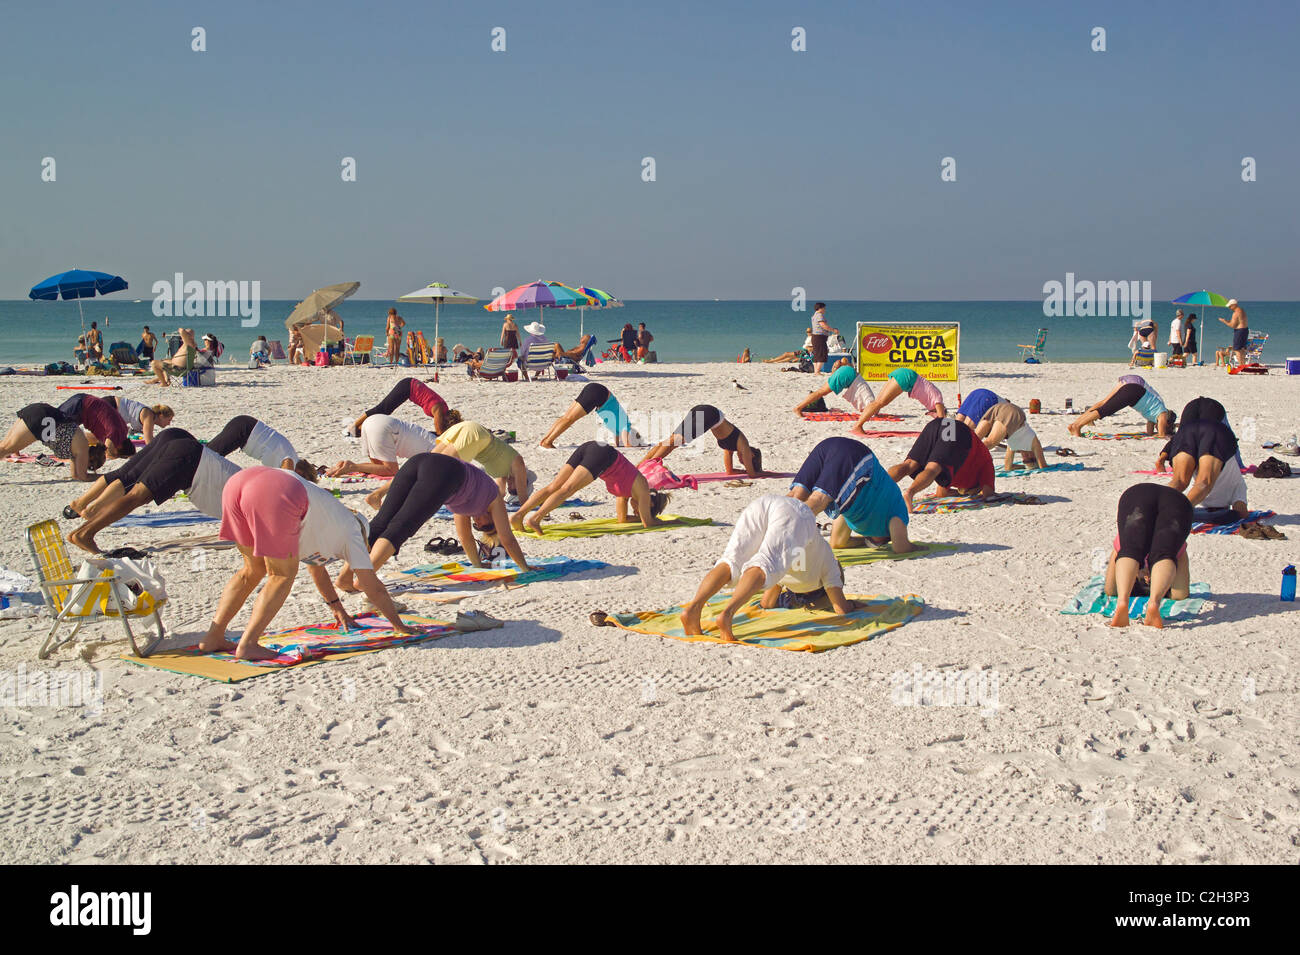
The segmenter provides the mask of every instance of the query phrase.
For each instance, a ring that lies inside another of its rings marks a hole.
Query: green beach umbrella
[[[1194,291],[1172,300],[1171,304],[1186,305],[1194,305],[1202,307],[1202,313],[1200,333],[1200,342],[1204,341],[1204,307],[1226,308],[1228,299],[1221,295],[1206,290]],[[1204,365],[1203,357],[1198,363]]]

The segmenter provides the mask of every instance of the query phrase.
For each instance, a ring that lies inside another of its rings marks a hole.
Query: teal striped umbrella
[[[1173,304],[1202,306],[1202,312],[1199,348],[1204,339],[1204,307],[1226,308],[1228,299],[1223,296],[1206,290],[1191,292],[1172,300]],[[1198,363],[1204,365],[1203,357]]]

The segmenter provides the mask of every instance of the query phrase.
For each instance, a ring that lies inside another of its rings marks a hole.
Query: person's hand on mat
[[[342,605],[341,601],[331,606],[335,621],[340,628],[344,630],[352,630],[356,628],[356,623],[354,619]]]
[[[338,462],[335,466],[327,470],[326,477],[337,477],[350,472],[356,469],[355,463],[350,460],[344,460]]]

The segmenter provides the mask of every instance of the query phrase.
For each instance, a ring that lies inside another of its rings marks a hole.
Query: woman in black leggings
[[[615,435],[615,445],[628,447],[640,444],[640,439],[630,423],[627,413],[605,385],[590,381],[582,389],[571,406],[551,427],[539,444],[544,448],[553,449],[555,440],[580,419],[595,411],[605,428]]]
[[[354,423],[349,434],[354,437],[359,436],[361,426],[367,417],[380,414],[391,415],[404,403],[409,401],[417,405],[425,414],[433,419],[435,435],[463,420],[459,412],[449,408],[446,401],[424,383],[412,377],[407,377],[399,381],[380,402],[360,416]]]
[[[473,529],[493,532],[522,572],[530,569],[511,528],[507,511],[496,482],[481,469],[448,455],[425,452],[410,457],[398,471],[380,509],[370,524],[369,542],[372,565],[376,571],[389,559],[445,505],[453,513],[457,535],[473,566],[483,566]],[[335,583],[337,587],[353,593],[357,588],[349,567],[345,568]]]
[[[1117,597],[1116,608],[1109,626],[1121,628],[1129,625],[1129,602],[1143,566],[1149,568],[1150,582],[1148,603],[1143,621],[1148,627],[1163,628],[1159,607],[1167,592],[1175,600],[1187,598],[1190,586],[1190,569],[1186,548],[1192,525],[1193,506],[1181,492],[1152,482],[1133,485],[1120,496],[1117,512],[1118,534],[1114,541],[1106,578],[1106,592]]]
[[[671,436],[660,442],[645,456],[644,460],[665,458],[677,447],[689,444],[707,431],[711,431],[724,455],[724,469],[727,474],[737,473],[733,466],[733,454],[738,456],[741,464],[750,477],[762,477],[761,451],[752,447],[741,430],[730,423],[719,409],[710,405],[697,405],[692,408]]]

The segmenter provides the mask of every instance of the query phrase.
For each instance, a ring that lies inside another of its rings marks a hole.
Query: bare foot
[[[717,623],[720,635],[724,641],[731,642],[737,642],[732,629],[732,623],[734,616],[734,612],[728,609],[724,609],[717,619]]]
[[[685,604],[680,619],[682,623],[684,635],[703,635],[701,619],[701,606],[693,604]]]
[[[380,489],[377,489],[366,496],[365,503],[373,509],[378,510],[382,505],[383,497],[380,493]]]
[[[1117,607],[1117,608],[1111,620],[1106,625],[1113,628],[1127,628],[1130,622],[1127,607]]]
[[[519,516],[519,512],[516,512],[516,516],[510,519],[510,526],[515,533],[523,533],[524,531],[523,519]]]
[[[96,554],[101,552],[94,539],[93,535],[86,535],[81,527],[70,532],[67,536],[67,541],[75,546],[92,554]]]
[[[1142,622],[1146,626],[1158,629],[1164,629],[1163,621],[1160,615],[1158,603],[1153,607],[1149,601],[1148,606]]]
[[[1069,425],[1067,429],[1070,434],[1076,437],[1081,437],[1082,426],[1077,428],[1073,425]]]
[[[335,580],[335,587],[339,590],[351,594],[358,593],[360,589],[356,586],[354,574],[350,573],[342,574]]]
[[[554,444],[544,439],[539,443],[539,447],[549,449],[554,449]]]
[[[234,654],[237,659],[246,660],[261,660],[274,659],[280,655],[276,651],[256,643],[246,646],[241,643],[236,649]]]
[[[202,653],[211,653],[231,650],[233,646],[233,642],[226,639],[223,634],[214,637],[210,634],[202,639],[198,645],[198,650]]]
[[[534,514],[524,522],[530,530],[540,536],[544,534],[541,524],[541,520],[538,514]]]

